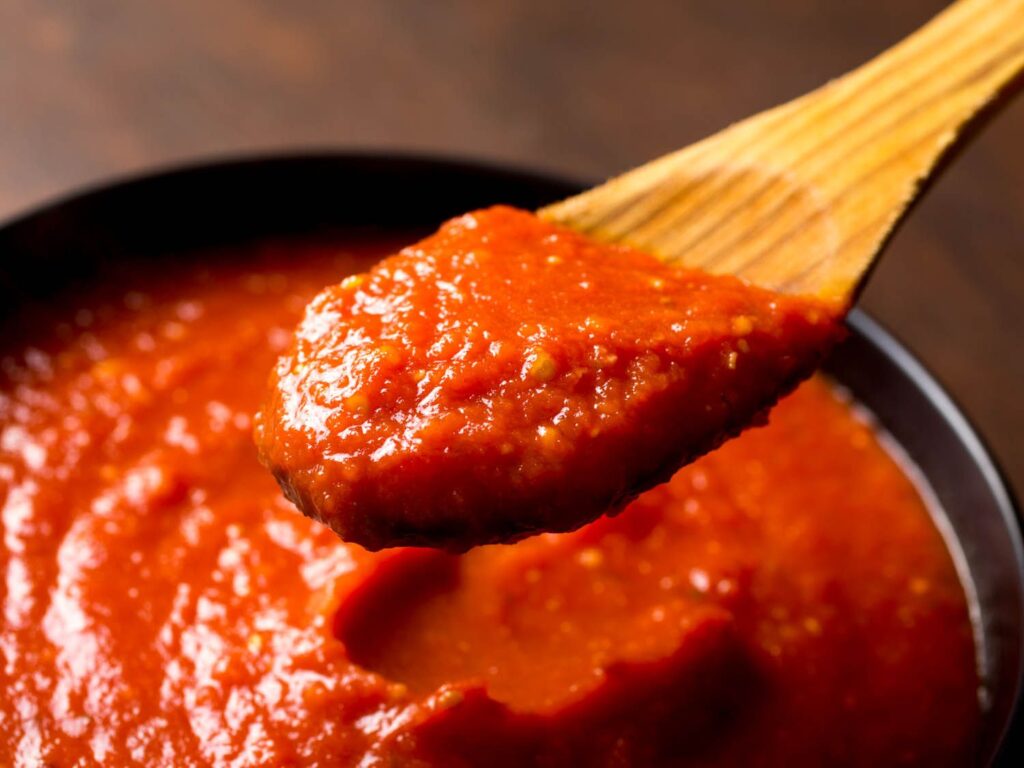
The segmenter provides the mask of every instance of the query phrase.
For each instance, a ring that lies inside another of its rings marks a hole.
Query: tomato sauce
[[[323,285],[365,270],[396,244],[382,240],[364,245],[283,243],[181,257],[174,265],[110,274],[5,328],[0,353],[0,604],[0,765],[636,766],[962,765],[970,762],[979,716],[974,645],[965,597],[950,555],[912,482],[885,450],[870,424],[827,381],[813,379],[776,406],[768,422],[694,462],[620,512],[569,533],[540,535],[511,546],[481,546],[462,556],[402,547],[372,554],[297,513],[255,456],[252,417],[265,392],[267,371],[288,347],[304,306]]]
[[[289,497],[307,514],[330,525],[343,538],[373,549],[399,545],[428,545],[460,552],[484,542],[510,542],[540,531],[568,531],[622,506],[639,491],[668,478],[679,467],[737,432],[812,369],[839,333],[835,309],[819,302],[767,292],[729,277],[670,267],[635,249],[602,244],[517,209],[497,207],[455,218],[430,237],[381,262],[367,274],[351,276],[316,296],[296,332],[296,344],[274,369],[268,398],[255,427],[261,454]]]

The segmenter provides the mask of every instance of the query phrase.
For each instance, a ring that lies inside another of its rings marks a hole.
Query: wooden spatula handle
[[[859,69],[802,98],[746,120],[705,141],[659,159],[584,194],[545,209],[541,214],[610,241],[625,241],[682,264],[740,276],[765,287],[842,299],[851,298],[877,253],[944,155],[964,136],[965,129],[1004,91],[1019,82],[1024,63],[1024,0],[960,0],[913,35]]]

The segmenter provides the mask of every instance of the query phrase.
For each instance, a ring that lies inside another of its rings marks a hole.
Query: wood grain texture
[[[948,0],[729,0],[641,0],[627,5],[613,0],[538,0],[417,2],[413,0],[307,0],[295,4],[266,0],[184,0],[126,3],[119,0],[0,0],[0,219],[97,180],[188,159],[243,152],[337,146],[463,153],[601,179],[698,140],[742,118],[798,96],[856,67],[903,38],[944,8]],[[933,369],[972,415],[1020,490],[1024,491],[1024,406],[1024,300],[1024,101],[1018,100],[953,164],[898,234],[859,301],[899,335]]]
[[[540,215],[609,242],[624,242],[652,252],[670,262],[736,276],[770,289],[842,301],[852,296],[885,242],[941,160],[979,114],[1016,81],[1024,68],[1024,0],[960,0],[910,37],[858,69],[801,98],[742,121],[716,135],[655,160],[588,191],[543,209]]]

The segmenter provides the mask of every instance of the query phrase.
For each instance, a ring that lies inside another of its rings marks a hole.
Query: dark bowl
[[[475,162],[419,157],[332,153],[230,161],[165,171],[96,188],[55,203],[0,227],[0,318],[17,324],[26,305],[44,305],[61,291],[89,281],[118,263],[142,258],[172,262],[180,250],[274,236],[365,227],[408,230],[434,228],[443,218],[498,201],[531,209],[579,190],[579,183]],[[864,313],[851,314],[852,335],[832,356],[825,368],[874,413],[923,473],[958,544],[975,594],[985,709],[978,764],[1019,765],[1024,749],[1024,723],[1018,710],[1024,669],[1024,554],[1014,503],[989,454],[970,424],[938,383],[904,347]]]

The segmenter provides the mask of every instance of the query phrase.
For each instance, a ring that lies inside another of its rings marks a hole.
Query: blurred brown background
[[[799,94],[860,63],[915,28],[945,4],[940,0],[640,0],[636,2],[527,0],[436,2],[417,0],[168,0],[164,2],[0,0],[0,219],[91,181],[197,156],[306,147],[377,147],[463,153],[597,179],[693,141],[737,119]],[[1024,96],[952,168],[894,242],[862,301],[913,348],[961,400],[991,443],[1018,488],[1024,489],[1024,306]]]

